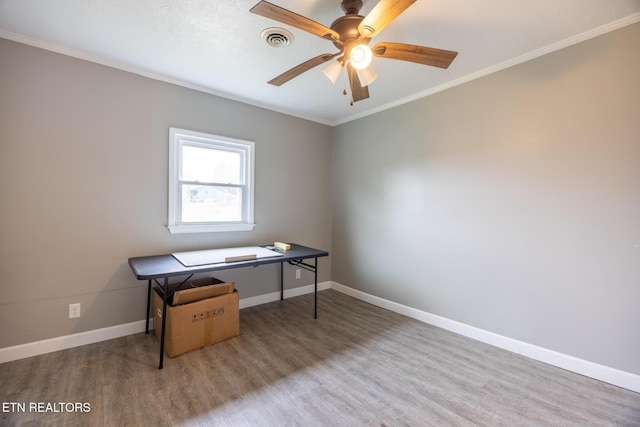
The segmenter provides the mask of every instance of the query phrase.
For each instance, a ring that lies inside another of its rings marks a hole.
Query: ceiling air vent
[[[261,34],[261,38],[267,42],[270,46],[278,48],[282,48],[287,46],[293,42],[294,38],[292,33],[282,28],[268,28],[263,30]]]

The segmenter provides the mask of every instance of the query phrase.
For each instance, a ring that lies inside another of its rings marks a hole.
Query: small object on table
[[[275,248],[279,250],[286,251],[290,250],[291,247],[290,244],[285,243],[281,242],[275,242],[274,244]]]
[[[256,254],[251,254],[249,255],[231,256],[225,258],[225,263],[229,263],[243,261],[258,259]]]

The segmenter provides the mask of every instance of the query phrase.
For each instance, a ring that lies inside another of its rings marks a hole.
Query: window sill
[[[255,226],[255,224],[236,223],[231,223],[227,224],[205,225],[176,225],[167,227],[171,234],[190,233],[224,232],[239,231],[251,231]]]

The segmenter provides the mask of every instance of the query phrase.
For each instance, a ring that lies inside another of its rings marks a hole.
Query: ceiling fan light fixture
[[[357,70],[362,70],[369,66],[372,60],[373,56],[371,49],[365,44],[361,44],[352,48],[350,54],[350,62],[353,67]]]
[[[343,65],[339,60],[334,60],[329,63],[322,71],[329,80],[334,84],[335,84],[341,72]]]
[[[370,67],[368,67],[361,70],[356,70],[358,77],[359,80],[362,87],[365,87],[372,83],[377,77],[378,76],[376,72]]]

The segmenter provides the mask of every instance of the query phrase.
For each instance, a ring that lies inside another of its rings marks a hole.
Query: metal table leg
[[[283,300],[284,298],[284,289],[283,272],[283,268],[284,262],[281,262],[280,277],[280,300]]]
[[[150,310],[151,298],[152,283],[151,278],[148,282],[147,304],[146,308],[145,319],[146,319],[145,334],[149,334],[149,314]]]
[[[161,339],[160,350],[159,365],[159,369],[163,369],[164,347],[165,342],[166,318],[167,311],[168,285],[168,277],[165,277],[164,280],[163,305],[162,320]]]
[[[318,260],[319,259],[315,258],[315,263],[313,271],[314,271],[314,319],[317,319],[317,293],[318,289],[317,280],[317,270]]]

